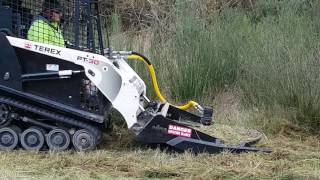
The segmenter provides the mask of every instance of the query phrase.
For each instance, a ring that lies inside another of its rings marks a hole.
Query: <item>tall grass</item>
[[[272,13],[263,17],[257,23],[251,23],[246,39],[247,43],[242,46],[240,59],[241,63],[241,67],[238,79],[241,88],[245,94],[245,99],[249,104],[264,105],[272,109],[278,105],[288,111],[293,111],[291,119],[295,122],[303,126],[308,126],[315,131],[319,131],[320,123],[320,108],[319,104],[320,96],[319,89],[320,85],[319,66],[320,68],[319,55],[319,50],[320,44],[319,31],[316,26],[318,20],[312,19],[312,7],[305,3],[308,1],[288,1],[273,3],[268,3],[261,1],[259,5],[265,8],[267,7],[272,8]]]
[[[204,22],[197,14],[196,9],[193,9],[194,4],[185,3],[185,1],[177,1],[177,9],[176,32],[171,48],[175,57],[175,63],[177,63],[177,68],[173,73],[177,79],[172,81],[174,81],[171,92],[174,97],[185,100],[196,97],[200,97],[207,91],[211,91],[215,93],[222,89],[225,85],[232,84],[236,81],[237,70],[239,65],[238,60],[238,55],[237,51],[241,44],[237,36],[237,32],[233,33],[235,25],[218,26],[208,27],[205,20]]]
[[[243,104],[249,107],[263,107],[273,111],[279,108],[291,115],[289,119],[293,122],[314,131],[319,131],[320,123],[320,107],[319,103],[320,97],[319,53],[320,47],[320,25],[319,16],[316,12],[320,9],[317,1],[306,0],[258,1],[254,10],[249,12],[238,8],[227,8],[204,17],[198,8],[198,1],[177,0],[175,7],[175,16],[174,32],[159,34],[159,27],[155,25],[148,31],[153,35],[148,38],[150,42],[147,53],[151,57],[161,75],[159,79],[160,85],[164,87],[170,98],[182,100],[193,99],[206,99],[222,91],[231,87],[237,87],[243,94]],[[133,44],[143,50],[143,44],[137,45],[137,40]]]

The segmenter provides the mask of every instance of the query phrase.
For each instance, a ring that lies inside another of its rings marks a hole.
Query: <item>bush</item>
[[[165,28],[154,25],[150,30],[153,34],[150,39],[150,49],[148,53],[155,63],[158,74],[161,74],[159,81],[171,98],[182,100],[211,98],[204,94],[215,94],[230,87],[238,87],[243,93],[243,103],[248,107],[264,107],[270,109],[276,109],[281,108],[291,114],[290,119],[295,123],[314,131],[319,131],[320,123],[320,103],[320,77],[319,73],[320,65],[319,57],[320,43],[320,33],[319,8],[317,1],[307,0],[257,1],[255,11],[249,11],[239,8],[226,8],[204,19],[199,7],[198,1],[177,0],[175,6],[174,32],[162,32]]]

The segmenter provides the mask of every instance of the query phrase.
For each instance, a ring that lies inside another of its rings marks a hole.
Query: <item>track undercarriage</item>
[[[13,99],[0,96],[0,150],[10,151],[20,146],[21,147],[26,150],[38,151],[47,149],[54,151],[64,151],[72,148],[78,151],[86,151],[95,149],[96,145],[101,141],[102,133],[98,126],[88,123],[79,121],[70,117],[38,107]]]

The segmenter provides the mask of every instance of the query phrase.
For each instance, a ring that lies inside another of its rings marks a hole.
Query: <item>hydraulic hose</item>
[[[147,66],[150,74],[155,92],[159,99],[162,103],[166,103],[167,101],[161,93],[159,87],[157,80],[156,73],[154,68],[152,64],[149,60],[148,58],[143,55],[136,52],[132,52],[132,55],[129,55],[127,59],[130,60],[136,60],[144,62]],[[193,107],[200,111],[203,111],[203,109],[197,102],[193,101],[189,101],[187,104],[180,106],[175,106],[178,108],[182,110],[187,110]]]

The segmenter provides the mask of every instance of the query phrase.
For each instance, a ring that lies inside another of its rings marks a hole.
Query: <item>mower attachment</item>
[[[196,154],[201,153],[208,153],[212,154],[224,152],[224,151],[233,153],[252,152],[272,152],[269,150],[251,147],[250,146],[258,142],[261,138],[260,137],[252,141],[242,143],[238,146],[231,146],[223,144],[221,140],[196,130],[190,127],[188,122],[198,123],[202,124],[207,125],[211,124],[212,118],[213,110],[209,108],[206,109],[201,117],[185,111],[179,109],[173,106],[169,105],[165,111],[168,112],[164,116],[163,111],[154,116],[150,116],[145,113],[139,116],[139,119],[144,119],[145,124],[143,128],[137,133],[137,139],[141,142],[147,144],[160,145],[164,145],[175,150],[179,152],[189,151]],[[208,115],[212,115],[209,119]],[[148,118],[151,120],[146,120]]]
[[[187,111],[182,110],[174,106],[170,105],[169,106],[167,112],[166,117],[173,120],[176,120],[181,123],[187,123],[188,121],[191,123],[196,123],[201,124],[207,126],[211,125],[213,121],[213,108],[207,107],[200,111],[201,115],[202,116],[198,116],[191,113]],[[167,107],[165,107],[161,108],[164,109]],[[163,114],[164,116],[166,115],[164,114]],[[165,110],[161,110],[163,111]]]

